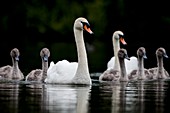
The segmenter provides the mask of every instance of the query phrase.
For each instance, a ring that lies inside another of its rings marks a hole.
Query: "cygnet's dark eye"
[[[166,53],[164,52],[166,51],[162,50],[159,52]]]

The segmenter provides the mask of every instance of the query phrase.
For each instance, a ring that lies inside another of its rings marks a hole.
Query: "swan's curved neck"
[[[76,43],[78,56],[78,66],[73,82],[74,80],[77,81],[82,82],[82,81],[86,82],[90,82],[91,85],[91,81],[89,73],[88,63],[86,50],[84,42],[83,34],[83,30],[75,29],[74,30],[75,39]]]
[[[138,57],[138,74],[139,76],[143,76],[144,74],[144,59],[142,57]]]
[[[78,58],[78,66],[79,70],[80,68],[87,72],[89,72],[88,67],[87,55],[84,42],[83,35],[83,31],[81,30],[75,30],[75,39],[77,48]]]
[[[119,48],[120,50],[120,45],[119,40],[117,40],[113,37],[112,41],[113,39],[113,46],[115,59],[115,63],[113,68],[117,70],[120,70],[119,64],[118,55],[117,56],[118,52]]]

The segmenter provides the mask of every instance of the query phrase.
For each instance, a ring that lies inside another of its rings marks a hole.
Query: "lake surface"
[[[165,80],[143,81],[119,82],[100,82],[93,79],[93,83],[92,86],[82,86],[66,85],[48,84],[34,83],[24,82],[20,82],[0,83],[0,113],[170,113],[170,97],[169,99],[170,93],[170,80]]]

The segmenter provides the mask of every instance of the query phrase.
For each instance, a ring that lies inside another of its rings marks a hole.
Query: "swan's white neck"
[[[113,69],[120,70],[119,64],[118,55],[117,56],[118,52],[119,48],[120,50],[120,44],[118,39],[117,41],[114,37],[114,35],[112,41],[113,39],[113,46],[115,59],[115,63]]]
[[[83,30],[78,29],[74,29],[75,40],[76,42],[78,57],[78,67],[75,75],[73,79],[73,83],[77,84],[81,83],[79,84],[91,84],[91,80],[89,72],[88,63],[86,50],[84,42],[83,34]]]

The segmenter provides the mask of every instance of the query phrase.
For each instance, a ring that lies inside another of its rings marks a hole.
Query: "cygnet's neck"
[[[160,75],[165,75],[164,70],[163,61],[163,57],[157,57],[157,60],[158,72],[157,74]]]
[[[47,76],[48,64],[48,62],[45,62],[43,59],[42,61],[42,81],[44,81]]]
[[[113,36],[113,46],[115,59],[115,63],[113,69],[118,70],[120,70],[119,63],[118,54],[119,48],[120,50],[120,45],[119,40],[116,40]]]
[[[137,71],[139,76],[142,76],[140,77],[144,76],[144,59],[142,57],[138,57],[138,71]]]
[[[77,48],[78,58],[78,66],[75,76],[73,80],[73,82],[82,82],[86,84],[91,84],[91,81],[89,73],[88,63],[86,50],[84,42],[83,34],[83,30],[75,29],[74,28],[75,38]]]
[[[12,79],[18,79],[19,77],[19,70],[18,61],[14,60],[14,58],[12,58],[13,69],[12,70]]]
[[[127,76],[126,68],[125,67],[125,63],[124,59],[120,58],[119,57],[120,69],[121,77],[126,78]]]

